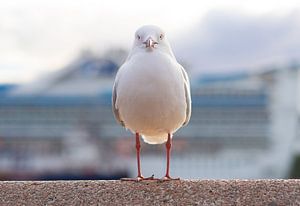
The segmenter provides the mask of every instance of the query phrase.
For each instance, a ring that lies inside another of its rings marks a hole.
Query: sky
[[[18,83],[29,82],[43,74],[62,68],[76,57],[82,49],[92,49],[100,54],[110,47],[121,47],[127,49],[131,47],[134,32],[140,26],[146,24],[157,24],[165,30],[179,59],[190,64],[193,69],[198,71],[230,71],[238,68],[249,67],[256,67],[278,61],[300,57],[298,48],[299,44],[297,36],[300,30],[299,15],[300,3],[296,0],[275,1],[267,0],[233,0],[215,1],[211,0],[189,1],[154,0],[148,1],[133,0],[125,1],[111,0],[107,1],[91,0],[1,0],[0,13],[0,83]],[[258,47],[252,47],[257,43]]]
[[[191,30],[185,35],[183,40],[178,41],[174,46],[176,46],[177,55],[185,62],[189,63],[191,68],[199,74],[204,73],[233,72],[237,71],[255,72],[258,70],[268,69],[274,67],[279,68],[283,68],[291,64],[300,63],[300,12],[296,10],[288,14],[280,15],[264,14],[255,16],[247,15],[243,13],[227,11],[211,11],[205,16],[203,22],[197,25]],[[186,37],[189,40],[185,41]]]

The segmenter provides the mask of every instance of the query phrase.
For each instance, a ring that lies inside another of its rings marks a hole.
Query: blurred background
[[[2,0],[0,7],[0,180],[47,180],[70,179],[113,179],[136,176],[135,137],[115,122],[111,109],[111,90],[115,75],[119,67],[124,61],[131,47],[135,30],[140,26],[146,24],[157,24],[165,30],[178,60],[187,70],[191,80],[193,108],[192,117],[189,125],[181,129],[175,134],[171,162],[171,176],[191,179],[200,178],[210,179],[215,178],[300,178],[300,170],[299,72],[300,66],[300,2],[291,0],[279,1],[262,0],[242,1],[229,0],[216,2],[207,0],[178,2],[153,0],[143,2],[135,0],[130,1],[64,0],[16,0],[8,1]],[[161,178],[165,172],[165,145],[149,145],[142,143],[142,170],[145,176],[154,175]]]

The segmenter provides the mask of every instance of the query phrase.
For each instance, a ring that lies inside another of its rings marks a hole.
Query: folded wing
[[[190,84],[189,79],[186,72],[182,66],[180,66],[181,71],[184,79],[184,89],[185,93],[186,107],[186,118],[183,124],[183,126],[187,124],[189,122],[191,115],[191,99],[190,88]]]

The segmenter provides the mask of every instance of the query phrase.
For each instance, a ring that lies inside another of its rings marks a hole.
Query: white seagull
[[[166,175],[160,180],[171,180],[180,178],[171,178],[169,174],[170,154],[172,134],[189,122],[191,114],[191,100],[189,79],[185,70],[177,61],[173,53],[165,33],[159,27],[151,25],[146,25],[138,29],[135,34],[133,46],[125,62],[118,71],[114,82],[112,100],[112,107],[115,118],[120,124],[134,133],[136,137],[136,149],[138,172],[137,178],[127,178],[122,180],[131,180],[138,181],[146,179],[154,179],[153,176],[148,178],[144,178],[141,173],[140,162],[140,134],[145,142],[151,144],[161,144],[166,142],[167,156],[167,162]]]

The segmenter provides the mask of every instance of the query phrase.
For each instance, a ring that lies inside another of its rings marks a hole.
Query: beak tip
[[[151,39],[153,38],[148,38],[145,43],[146,44],[146,48],[154,48],[154,44],[155,44],[153,40]]]

